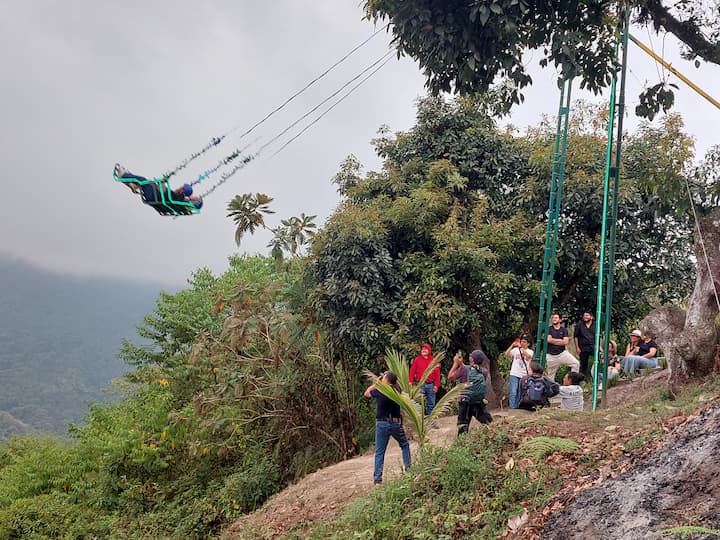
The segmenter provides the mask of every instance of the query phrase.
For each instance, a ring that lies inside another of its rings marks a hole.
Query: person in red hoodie
[[[430,344],[423,344],[420,351],[420,355],[415,358],[411,365],[409,373],[409,382],[413,385],[422,382],[422,391],[425,397],[425,403],[426,415],[430,415],[436,404],[436,396],[440,383],[440,371],[439,366],[435,366],[425,381],[420,381],[419,379],[427,368],[433,361],[432,350]]]

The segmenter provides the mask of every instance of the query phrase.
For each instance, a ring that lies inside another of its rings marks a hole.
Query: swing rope
[[[344,95],[299,132],[285,143],[269,157],[274,157],[316,123],[349,96],[353,92],[382,68],[386,64],[391,60],[388,58],[354,86]]]
[[[687,177],[685,177],[685,182],[691,208],[695,222],[696,228],[702,249],[705,262],[713,287],[714,295],[718,309],[720,313],[720,299],[709,260],[702,232],[696,211],[690,187]]]
[[[336,67],[345,61],[353,54],[373,39],[378,34],[389,27],[389,23],[377,30],[370,36],[352,49],[318,76],[305,85],[305,86],[287,99],[263,118],[241,134],[238,140],[242,140],[246,136],[278,112],[328,74]],[[209,143],[183,160],[180,164],[163,176],[164,179],[169,179],[189,165],[190,163],[221,143],[228,136],[241,127],[241,123],[218,137],[213,137]],[[236,153],[233,151],[226,159]]]
[[[205,180],[224,166],[227,165],[237,158],[251,146],[257,142],[261,138],[257,137],[253,141],[240,148],[235,149],[231,154],[222,159],[213,167],[201,173],[198,178],[189,184],[193,186]]]
[[[240,139],[246,136],[282,109],[297,97],[306,91],[313,85],[324,77],[358,50],[365,45],[378,34],[389,27],[389,23],[375,32],[373,34],[351,50],[317,77],[309,82],[306,86],[288,98],[280,105],[269,113],[263,118],[240,135]],[[239,125],[228,131],[227,135],[238,129],[241,126]]]
[[[341,86],[341,87],[324,99],[311,109],[259,148],[258,153],[265,149],[284,135],[303,120],[319,109],[323,105],[339,94],[339,93],[376,66],[382,62],[380,67],[389,61],[389,57],[393,55],[393,51],[390,51],[365,68],[361,72]],[[377,69],[370,74],[371,77],[377,70]],[[350,90],[352,92],[356,87]]]
[[[261,146],[255,153],[247,155],[231,169],[223,173],[218,181],[200,196],[205,198],[236,173],[264,152],[270,146],[297,125],[370,70],[373,70],[362,79],[339,99],[276,151],[271,157],[273,157],[288,145],[295,140],[351,94],[361,85],[381,69],[391,58],[394,52],[390,51],[371,64],[319,103]],[[193,184],[199,183],[238,157],[244,151],[256,141],[254,141],[241,149],[237,149],[234,153],[222,160],[214,167],[205,172]]]

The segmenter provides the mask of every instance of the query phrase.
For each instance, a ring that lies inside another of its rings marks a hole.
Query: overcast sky
[[[3,168],[4,206],[0,221],[4,233],[0,251],[54,270],[84,274],[124,276],[179,284],[201,265],[222,273],[229,255],[236,252],[233,221],[226,217],[226,204],[236,194],[261,191],[275,198],[269,224],[299,213],[317,214],[320,225],[339,202],[331,180],[342,160],[352,152],[371,170],[380,167],[369,142],[384,123],[396,132],[413,126],[415,100],[423,94],[423,78],[412,60],[392,60],[347,99],[274,158],[272,147],[207,198],[202,214],[176,219],[161,217],[111,177],[116,160],[140,175],[161,176],[214,137],[237,127],[227,143],[179,176],[186,182],[243,143],[236,137],[377,30],[363,15],[360,0],[238,0],[195,2],[174,0],[106,2],[94,0],[4,0],[0,26],[0,108],[0,162]],[[384,31],[256,131],[263,144],[388,51],[389,37]],[[715,143],[720,112],[681,84],[677,106],[702,152]],[[559,99],[553,71],[534,71],[535,85],[510,121],[519,126],[537,122],[542,114],[556,114]],[[639,48],[631,46],[628,83],[629,127],[636,123],[632,113],[640,89],[657,81],[662,72]],[[716,98],[720,67],[707,64],[698,70],[678,57],[674,41],[668,36],[663,51],[672,63]],[[267,253],[268,232],[245,239],[240,250]],[[637,37],[648,43],[648,33],[638,29]],[[652,43],[660,53],[663,42],[655,36]]]

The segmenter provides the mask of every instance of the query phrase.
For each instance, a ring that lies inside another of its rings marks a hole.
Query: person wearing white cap
[[[631,341],[626,348],[626,355],[622,362],[623,370],[625,373],[634,374],[636,370],[647,368],[654,368],[658,366],[657,355],[657,345],[650,335],[646,335],[643,340],[641,331],[636,329],[632,331],[629,335]]]

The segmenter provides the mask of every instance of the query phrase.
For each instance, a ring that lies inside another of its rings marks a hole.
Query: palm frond
[[[427,419],[426,423],[430,426],[434,424],[439,417],[447,413],[459,396],[471,383],[459,383],[448,391],[445,394],[440,400],[438,400],[432,412]]]
[[[444,352],[440,352],[439,354],[435,356],[432,362],[430,363],[422,374],[420,380],[424,382],[434,369],[435,367],[439,365],[444,358],[445,354]]]
[[[403,417],[406,421],[406,425],[416,433],[421,441],[424,441],[427,423],[423,413],[424,409],[424,403],[419,403],[411,398],[406,392],[399,393],[396,389],[380,380],[378,376],[365,368],[364,374],[375,386],[376,389],[386,397],[400,406]]]
[[[397,375],[399,384],[404,392],[411,395],[411,386],[409,380],[409,364],[401,353],[393,349],[387,348],[385,354],[385,358],[388,369]]]

